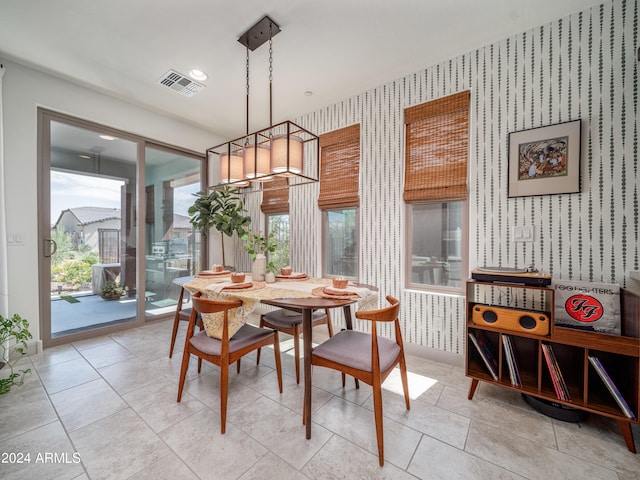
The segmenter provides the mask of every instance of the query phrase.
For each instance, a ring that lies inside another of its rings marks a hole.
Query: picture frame
[[[516,197],[570,193],[580,193],[581,133],[581,120],[572,121],[509,133],[508,190],[508,198]]]

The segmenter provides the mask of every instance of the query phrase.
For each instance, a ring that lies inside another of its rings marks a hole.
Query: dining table
[[[345,289],[332,288],[332,279],[303,277],[299,274],[290,276],[279,276],[275,283],[255,282],[247,275],[245,284],[247,288],[234,288],[229,276],[208,274],[179,279],[183,287],[192,294],[199,293],[207,298],[217,300],[241,300],[244,304],[235,311],[236,318],[230,318],[229,322],[243,323],[251,312],[260,304],[281,308],[302,314],[303,342],[304,399],[303,404],[303,422],[306,428],[306,438],[311,439],[312,383],[312,367],[311,363],[312,343],[312,315],[315,310],[332,308],[342,308],[346,329],[352,329],[351,304],[362,310],[377,308],[378,300],[378,289],[372,286],[350,282]]]

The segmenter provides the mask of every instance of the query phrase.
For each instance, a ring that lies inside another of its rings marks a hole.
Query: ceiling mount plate
[[[281,31],[279,27],[269,16],[266,15],[239,37],[238,40],[241,44],[253,51]]]

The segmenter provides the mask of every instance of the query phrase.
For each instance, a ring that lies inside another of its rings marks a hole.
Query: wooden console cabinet
[[[478,350],[467,335],[466,340],[466,375],[472,379],[468,397],[471,400],[480,381],[496,384],[534,397],[588,412],[617,419],[628,449],[636,453],[631,424],[639,424],[637,419],[640,405],[640,297],[621,288],[622,335],[618,336],[558,326],[554,326],[554,288],[471,281],[466,283],[467,317],[467,332],[483,337],[496,363],[497,381],[491,374]],[[558,397],[543,351],[543,343],[551,346],[570,396],[569,402]],[[636,419],[626,416],[590,362],[589,356],[597,357],[627,403]],[[521,386],[512,385],[504,344],[505,336],[509,336],[520,374]],[[484,323],[480,318],[481,313],[494,306],[498,314]],[[532,317],[538,328],[532,328],[531,323],[522,328],[518,320],[522,316]],[[541,334],[530,332],[543,330],[548,321],[548,333]]]

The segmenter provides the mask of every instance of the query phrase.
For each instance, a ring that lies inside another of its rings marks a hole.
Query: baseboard
[[[422,346],[405,342],[404,344],[405,352],[410,355],[419,357],[459,367],[465,367],[465,359],[464,355],[445,351],[424,346]]]
[[[42,340],[34,340],[27,342],[27,348],[25,353],[28,355],[34,355],[42,352],[43,351],[43,347]]]

